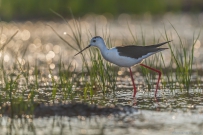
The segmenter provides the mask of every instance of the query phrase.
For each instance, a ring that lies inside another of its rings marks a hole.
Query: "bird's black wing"
[[[158,52],[169,48],[156,48],[167,43],[171,41],[166,41],[168,42],[165,42],[153,45],[145,46],[138,46],[132,45],[120,47],[116,47],[118,52],[119,52],[119,55],[133,58],[137,59],[142,57],[142,56],[146,55],[150,53],[154,54]]]

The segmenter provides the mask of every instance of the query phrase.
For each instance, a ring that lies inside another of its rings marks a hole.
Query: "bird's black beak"
[[[76,54],[73,56],[75,56],[82,52],[88,48],[92,46],[90,45],[88,45],[88,46]]]

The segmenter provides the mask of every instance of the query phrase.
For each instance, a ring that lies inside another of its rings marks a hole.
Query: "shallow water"
[[[1,129],[1,133],[6,134],[4,133],[11,134],[40,134],[38,135],[47,134],[71,134],[75,135],[84,134],[90,135],[91,134],[120,134],[118,135],[125,134],[143,134],[141,135],[149,134],[160,135],[164,134],[168,135],[175,134],[190,134],[201,135],[203,131],[203,117],[202,113],[195,113],[188,112],[184,113],[178,112],[159,112],[155,111],[139,110],[140,111],[130,114],[124,114],[119,116],[115,116],[111,115],[107,117],[105,116],[97,116],[85,117],[81,116],[75,117],[51,117],[37,118],[32,120],[30,119],[15,119],[11,120],[10,118],[6,117],[1,118],[1,123],[0,127]]]
[[[155,101],[153,96],[154,92],[144,93],[141,91],[137,93],[137,100],[136,105],[131,105],[135,102],[132,99],[132,88],[121,88],[114,97],[111,94],[104,99],[100,97],[94,99],[100,100],[95,104],[100,104],[100,107],[104,108],[108,107],[113,108],[118,105],[130,106],[129,111],[122,112],[118,110],[116,112],[112,111],[112,114],[107,108],[101,116],[100,112],[90,111],[86,106],[76,105],[81,108],[74,108],[74,110],[65,109],[65,106],[61,109],[57,109],[57,104],[51,111],[47,112],[47,109],[42,107],[42,109],[38,108],[38,113],[35,113],[38,118],[28,118],[31,116],[28,115],[23,118],[15,118],[11,119],[4,114],[4,116],[0,118],[0,129],[2,134],[48,134],[82,134],[86,135],[93,134],[135,134],[143,134],[141,135],[150,134],[164,134],[168,135],[175,134],[190,134],[201,135],[203,132],[203,99],[202,94],[198,92],[192,91],[188,94],[180,91],[174,94],[166,90],[159,90],[158,95],[157,101]],[[70,112],[67,114],[71,114],[74,116],[66,116],[66,112],[62,113],[64,111]],[[60,116],[52,116],[57,114]],[[87,100],[86,102],[92,103]],[[57,110],[61,111],[57,113]],[[41,116],[39,115],[41,112]],[[59,115],[63,114],[63,116]]]

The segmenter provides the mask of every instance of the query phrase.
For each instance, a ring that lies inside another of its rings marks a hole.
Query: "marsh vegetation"
[[[133,112],[123,113],[118,116],[113,116],[110,114],[99,117],[96,114],[89,118],[81,116],[70,118],[62,117],[50,117],[50,125],[56,125],[56,133],[75,133],[68,125],[71,120],[74,128],[81,120],[85,123],[89,120],[89,124],[84,128],[80,124],[81,134],[88,134],[88,131],[100,134],[110,131],[109,125],[114,130],[120,126],[115,123],[118,122],[127,130],[134,128],[140,130],[148,127],[147,132],[154,131],[161,127],[167,131],[175,132],[174,121],[164,124],[164,121],[160,121],[150,118],[157,124],[155,126],[145,121],[153,112],[156,118],[160,115],[169,120],[171,118],[175,120],[177,118],[180,125],[186,121],[198,116],[197,124],[199,128],[195,126],[194,130],[186,131],[192,133],[201,131],[203,106],[202,86],[202,48],[201,43],[203,39],[201,30],[203,26],[192,20],[197,17],[201,23],[201,16],[194,17],[187,15],[180,16],[176,15],[166,15],[163,20],[155,20],[152,18],[148,18],[137,20],[126,14],[122,14],[118,20],[110,20],[102,15],[98,16],[90,15],[80,19],[67,19],[55,13],[61,20],[61,22],[45,22],[41,21],[35,22],[13,22],[9,23],[1,22],[0,49],[0,88],[0,112],[1,116],[0,121],[0,129],[12,134],[22,132],[33,134],[39,133],[39,129],[45,125],[35,127],[36,123],[40,123],[41,119],[35,119],[35,111],[40,107],[67,104],[75,104],[79,103],[98,106],[103,108],[108,107],[114,107],[118,105],[126,106],[130,106],[136,110]],[[83,48],[88,45],[90,38],[98,34],[103,37],[109,47],[128,44],[146,45],[172,40],[172,42],[165,46],[170,49],[155,55],[144,61],[144,64],[160,69],[163,73],[158,94],[158,103],[154,101],[154,93],[157,75],[139,66],[133,67],[135,82],[138,87],[137,101],[136,106],[132,106],[132,86],[127,68],[120,68],[104,60],[96,48],[90,49],[74,58],[74,54]],[[191,118],[186,118],[182,116],[176,116],[176,112],[192,114]],[[108,119],[112,120],[112,123],[105,124]],[[192,121],[185,126],[192,126]],[[95,132],[92,126],[96,123]],[[169,124],[174,130],[167,128]],[[18,132],[17,128],[18,126],[22,127]],[[134,124],[129,124],[131,119]],[[181,131],[186,127],[182,126]],[[47,116],[53,116],[49,113]],[[142,114],[142,111],[147,113]],[[18,125],[18,120],[21,121]],[[102,122],[97,123],[97,120]],[[137,118],[138,123],[135,122]],[[64,123],[59,121],[66,121]]]

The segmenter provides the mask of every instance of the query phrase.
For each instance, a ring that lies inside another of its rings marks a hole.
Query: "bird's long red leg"
[[[158,87],[159,87],[159,83],[161,76],[161,71],[158,70],[150,67],[143,64],[140,64],[140,65],[145,67],[158,73],[159,75],[158,80],[156,86],[155,96],[156,98]]]
[[[131,78],[133,84],[134,90],[133,98],[134,96],[135,98],[136,92],[136,87],[134,81],[134,79],[132,73],[131,68],[129,67]]]

